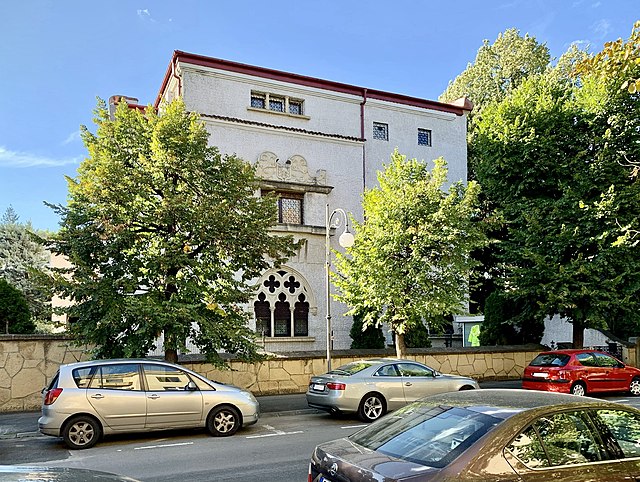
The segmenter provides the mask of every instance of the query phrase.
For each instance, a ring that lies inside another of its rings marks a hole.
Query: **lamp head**
[[[354,235],[350,232],[345,230],[340,236],[338,240],[339,244],[344,248],[348,248],[353,246],[354,242]]]

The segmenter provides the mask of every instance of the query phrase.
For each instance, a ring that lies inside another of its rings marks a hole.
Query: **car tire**
[[[85,449],[93,447],[101,437],[102,433],[102,428],[96,419],[90,416],[84,415],[81,415],[70,418],[65,424],[62,430],[62,436],[65,443],[70,449]]]
[[[459,390],[460,391],[474,390],[476,388],[470,385],[464,385],[460,387]]]
[[[634,396],[640,396],[640,378],[636,377],[637,378],[633,378],[631,382],[630,381],[629,392]]]
[[[571,388],[570,393],[577,396],[586,396],[587,392],[585,384],[582,382],[576,382]]]
[[[233,435],[240,427],[241,423],[241,418],[239,412],[233,407],[226,405],[214,408],[209,414],[207,420],[207,429],[211,435],[221,437]]]
[[[386,401],[382,395],[378,393],[372,392],[365,395],[361,401],[358,410],[358,415],[361,420],[368,423],[377,420],[387,412]]]

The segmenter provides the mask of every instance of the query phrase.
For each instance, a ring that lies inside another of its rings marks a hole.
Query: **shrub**
[[[25,296],[21,291],[11,285],[5,279],[0,279],[0,332],[12,334],[27,334],[34,333],[35,327]]]

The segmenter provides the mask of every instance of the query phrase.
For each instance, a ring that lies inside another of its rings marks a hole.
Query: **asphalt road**
[[[265,480],[282,481],[306,480],[310,454],[319,443],[349,435],[364,425],[353,417],[334,417],[307,408],[303,395],[290,395],[283,398],[261,399],[264,408],[263,415],[257,424],[243,429],[230,438],[211,437],[203,430],[176,431],[108,437],[94,448],[77,451],[68,450],[59,438],[35,435],[26,437],[0,439],[0,464],[12,464],[84,468],[117,473],[145,481],[187,480],[192,481],[230,481]],[[640,399],[623,396],[602,397],[640,407]]]

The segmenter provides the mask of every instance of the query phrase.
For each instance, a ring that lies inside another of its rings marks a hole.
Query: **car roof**
[[[64,367],[71,368],[71,369],[79,367],[95,366],[98,365],[116,363],[160,363],[168,365],[178,366],[174,364],[164,360],[151,358],[116,358],[114,359],[102,359],[82,361],[61,365]]]
[[[508,409],[520,411],[543,407],[562,405],[568,408],[572,407],[615,408],[623,407],[623,405],[594,398],[553,392],[517,389],[479,389],[445,393],[426,397],[420,400],[435,404],[460,407],[479,407],[501,409]],[[640,413],[637,409],[624,405],[624,409],[630,409]]]
[[[594,349],[563,349],[561,350],[553,350],[542,352],[541,351],[540,355],[547,354],[561,354],[572,355],[583,353],[591,353],[595,352],[600,353],[605,353],[600,350]]]

